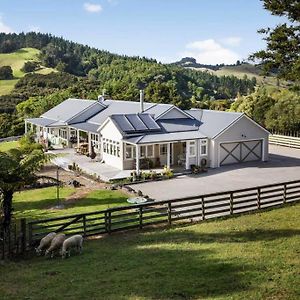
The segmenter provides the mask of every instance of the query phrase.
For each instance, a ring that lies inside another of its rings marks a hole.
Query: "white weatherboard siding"
[[[262,140],[261,160],[266,161],[268,160],[268,139],[269,135],[268,132],[256,124],[245,116],[244,116],[228,128],[221,134],[214,139],[214,146],[210,152],[212,159],[211,163],[211,167],[219,167],[222,160],[224,153],[222,149],[221,145],[225,143],[233,143],[232,145],[229,144],[227,149],[231,150],[235,147],[234,143],[243,142],[250,148],[254,147],[257,142],[252,142]],[[239,158],[241,148],[237,147],[233,154]],[[258,158],[250,154],[245,161],[256,160]],[[260,145],[255,149],[257,155],[260,155],[259,150]],[[241,151],[248,151],[246,147],[243,147]],[[236,159],[232,159],[232,163],[236,163]],[[246,157],[243,153],[241,157]]]
[[[113,140],[111,141],[119,142],[120,150],[120,157],[103,152],[103,159],[105,163],[121,170],[123,170],[123,161],[122,140],[122,136],[118,129],[113,123],[113,122],[109,120],[101,130],[100,132],[102,137],[102,142],[101,149],[103,149],[103,139]]]

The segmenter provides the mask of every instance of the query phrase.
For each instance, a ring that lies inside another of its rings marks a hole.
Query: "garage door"
[[[250,141],[242,141],[230,143],[220,143],[220,165],[224,165],[251,161],[255,161],[262,160],[262,140],[254,140]]]

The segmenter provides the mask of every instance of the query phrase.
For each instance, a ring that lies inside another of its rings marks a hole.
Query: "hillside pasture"
[[[233,218],[223,219],[186,226],[177,226],[170,228],[115,234],[85,241],[82,255],[73,253],[69,259],[37,257],[14,262],[8,262],[2,265],[0,293],[2,299],[52,299],[57,298],[80,299],[150,299],[272,299],[299,299],[300,285],[299,271],[300,267],[299,251],[300,245],[300,230],[300,205],[295,205],[260,213],[245,215]]]
[[[11,66],[13,73],[14,79],[10,80],[0,80],[0,95],[9,94],[13,89],[15,85],[21,77],[25,76],[25,73],[20,70],[24,65],[25,62],[30,61],[39,61],[38,57],[40,50],[33,48],[23,48],[11,53],[0,53],[0,66]],[[48,74],[56,70],[51,68],[41,67],[40,69],[34,72],[41,74]]]

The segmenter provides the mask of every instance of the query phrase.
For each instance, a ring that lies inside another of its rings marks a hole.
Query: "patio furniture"
[[[184,166],[186,162],[186,158],[185,155],[181,154],[179,155],[178,156],[178,163],[177,161],[178,165],[179,166]]]
[[[139,204],[147,202],[147,199],[143,197],[130,197],[132,198],[128,198],[127,201],[128,203],[133,204]]]

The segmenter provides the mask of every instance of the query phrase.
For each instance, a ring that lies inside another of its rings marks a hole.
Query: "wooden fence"
[[[287,136],[275,134],[269,136],[269,143],[272,144],[288,147],[293,148],[300,149],[300,137]]]
[[[13,220],[10,225],[5,231],[0,226],[0,259],[10,258],[18,256],[21,254],[25,253],[25,252],[27,248],[26,229],[26,219],[22,219],[18,220]]]
[[[28,230],[29,244],[34,246],[43,236],[52,231],[59,232],[63,232],[68,235],[73,234],[81,234],[86,237],[94,235],[109,233],[137,228],[138,229],[160,224],[171,225],[176,222],[181,221],[197,221],[258,210],[281,205],[300,200],[300,180],[230,191],[163,201],[152,202],[141,204],[111,208],[106,210],[41,220],[37,220],[28,222]]]

